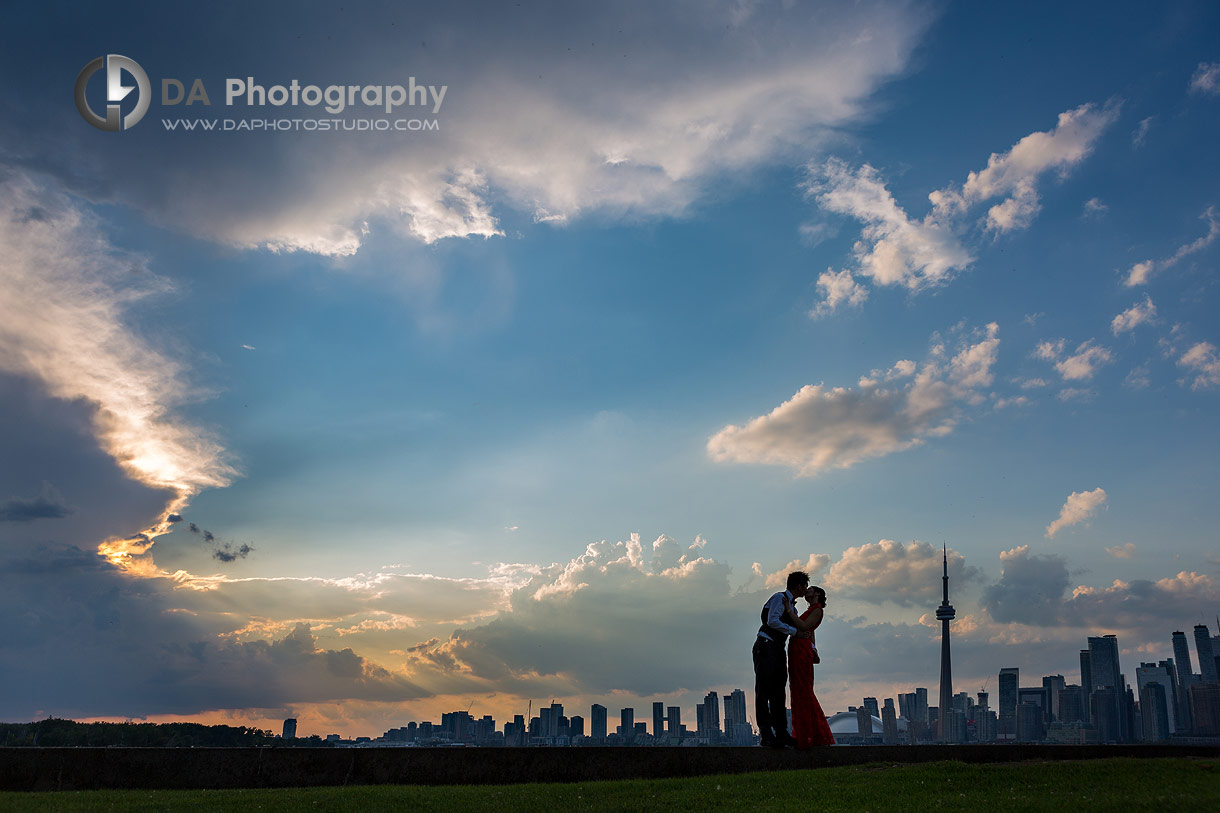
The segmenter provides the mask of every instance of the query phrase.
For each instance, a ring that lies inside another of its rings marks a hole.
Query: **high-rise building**
[[[1120,669],[1118,641],[1116,635],[1097,636],[1088,637],[1092,681],[1091,692],[1095,695],[1100,689],[1109,688],[1114,690],[1112,694],[1106,695],[1107,701],[1114,704],[1113,717],[1116,727],[1113,737],[1101,739],[1103,727],[1096,717],[1095,711],[1099,707],[1095,698],[1090,697],[1090,718],[1098,732],[1100,742],[1110,741],[1117,742],[1126,739],[1127,719],[1125,697],[1125,688]]]
[[[549,709],[549,720],[546,728],[547,732],[546,736],[553,737],[559,736],[559,731],[561,720],[563,717],[563,708],[562,704],[553,702]]]
[[[1042,680],[1042,685],[1046,692],[1049,705],[1049,713],[1048,722],[1059,719],[1060,714],[1058,706],[1059,693],[1066,685],[1064,675],[1052,675],[1050,676],[1044,676]]]
[[[736,689],[724,698],[725,716],[725,732],[735,736],[736,726],[747,725],[746,714],[746,697],[743,689]]]
[[[1194,634],[1196,646],[1196,653],[1199,661],[1201,674],[1203,683],[1208,684],[1220,683],[1220,677],[1218,677],[1214,651],[1209,629],[1206,625],[1201,624],[1194,627]]]
[[[1091,695],[1091,720],[1097,734],[1098,743],[1111,743],[1118,742],[1121,736],[1119,716],[1120,709],[1119,698],[1119,690],[1107,686],[1095,689]]]
[[[909,721],[913,720],[911,708],[914,702],[914,693],[900,693],[898,696],[898,702],[899,716]]]
[[[582,737],[584,734],[584,718],[578,715],[574,715],[569,722],[569,736],[574,738],[577,737]]]
[[[1039,707],[1044,725],[1048,723],[1049,707],[1049,700],[1047,696],[1047,689],[1042,686],[1037,687],[1019,687],[1017,694],[1017,702],[1018,706],[1027,703]]]
[[[620,715],[620,726],[618,730],[619,736],[627,741],[633,741],[635,734],[634,707],[621,708]]]
[[[1001,668],[998,683],[998,737],[1001,741],[1016,739],[1016,715],[1017,697],[1019,682],[1019,668]]]
[[[1043,714],[1044,710],[1036,702],[1020,702],[1015,709],[1016,731],[1016,739],[1021,742],[1039,742],[1045,738],[1045,731]]]
[[[1171,731],[1167,695],[1164,685],[1157,680],[1149,680],[1140,687],[1140,705],[1142,729],[1142,739],[1148,743],[1168,740]]]
[[[706,736],[714,739],[718,738],[722,732],[720,721],[719,697],[717,692],[711,691],[705,695],[703,704],[705,717],[706,731]]]
[[[881,710],[883,744],[890,745],[898,744],[898,733],[896,709],[892,698],[886,698],[883,706]]]
[[[938,741],[947,741],[944,723],[947,717],[946,712],[952,708],[953,691],[952,686],[950,640],[950,622],[955,616],[955,610],[949,601],[949,595],[947,567],[947,544],[943,548],[943,574],[942,579],[943,599],[936,611],[936,617],[941,623],[941,655],[939,709],[937,736]]]
[[[857,723],[858,732],[861,737],[870,737],[873,732],[873,719],[866,708],[862,706],[856,709]]]
[[[1176,693],[1177,707],[1177,721],[1178,731],[1183,732],[1190,731],[1192,727],[1192,721],[1188,693],[1188,688],[1194,681],[1191,664],[1189,647],[1184,632],[1175,630],[1172,635],[1172,642],[1177,673]]]
[[[664,704],[660,701],[656,701],[652,703],[653,735],[660,738],[664,733]]]
[[[1220,684],[1195,684],[1190,686],[1188,694],[1192,718],[1194,723],[1193,734],[1197,736],[1206,737],[1220,736]]]
[[[1140,709],[1141,713],[1145,718],[1142,722],[1143,733],[1146,740],[1148,730],[1147,711],[1144,707],[1144,687],[1151,682],[1158,683],[1165,698],[1167,719],[1166,724],[1167,728],[1166,735],[1159,739],[1166,739],[1168,734],[1176,731],[1175,710],[1173,680],[1171,665],[1163,661],[1159,665],[1152,663],[1142,663],[1136,670],[1136,682],[1141,704]]]
[[[1091,720],[1091,694],[1093,690],[1093,684],[1091,662],[1091,653],[1087,648],[1079,652],[1082,698],[1084,706],[1085,722]]]
[[[1089,637],[1088,642],[1090,655],[1092,690],[1108,687],[1118,690],[1122,689],[1118,642],[1115,635],[1111,634],[1099,637]]]
[[[1077,685],[1068,685],[1059,690],[1058,695],[1059,721],[1065,723],[1086,723],[1086,717],[1084,695],[1082,687]]]
[[[676,706],[669,706],[667,709],[667,735],[671,737],[676,737],[681,735],[680,707]]]
[[[866,697],[862,699],[864,708],[868,709],[870,715],[876,717],[880,717],[880,711],[877,698],[873,697]]]
[[[590,735],[594,740],[603,741],[607,738],[607,708],[599,704],[593,704],[591,707],[590,724]]]
[[[297,718],[288,718],[284,720],[282,732],[282,739],[295,739],[297,735]]]

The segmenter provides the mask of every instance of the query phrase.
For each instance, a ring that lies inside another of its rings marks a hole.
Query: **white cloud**
[[[1141,324],[1151,323],[1156,317],[1156,309],[1150,297],[1146,296],[1145,301],[1141,303],[1137,302],[1131,307],[1117,315],[1112,320],[1111,327],[1114,335],[1129,331]]]
[[[814,476],[832,468],[846,468],[864,460],[896,453],[952,431],[962,404],[975,402],[981,389],[990,385],[999,345],[998,326],[992,323],[973,340],[966,340],[946,366],[933,358],[919,367],[908,384],[886,387],[874,379],[864,378],[857,388],[806,385],[785,403],[741,426],[727,425],[708,440],[708,456],[719,462],[758,463],[789,466],[801,476]],[[894,366],[900,375],[911,375],[913,363],[905,360]]]
[[[1154,118],[1150,116],[1140,121],[1136,129],[1132,134],[1132,143],[1133,147],[1139,147],[1143,144],[1152,125]]]
[[[810,555],[807,560],[795,559],[777,570],[766,575],[764,579],[764,586],[773,590],[781,589],[785,586],[788,574],[795,571],[802,571],[808,574],[812,583],[817,583],[830,563],[830,556],[826,554],[815,554]]]
[[[1046,529],[1046,538],[1053,538],[1061,529],[1087,521],[1107,503],[1107,495],[1103,488],[1097,488],[1091,491],[1074,492],[1069,495],[1056,519]]]
[[[1087,218],[1099,219],[1109,210],[1109,206],[1103,202],[1098,198],[1094,197],[1085,202],[1083,209],[1083,215]]]
[[[1088,155],[1100,133],[1117,117],[1118,105],[1111,104],[1101,108],[1088,104],[1061,114],[1054,130],[1026,135],[1005,154],[992,154],[985,169],[971,173],[960,190],[950,187],[929,193],[932,208],[922,219],[914,218],[895,200],[879,171],[867,163],[854,171],[836,157],[808,167],[810,175],[803,188],[824,210],[853,217],[864,225],[853,250],[857,266],[853,275],[871,280],[873,285],[900,285],[912,291],[949,282],[956,273],[967,269],[976,259],[958,234],[965,228],[964,218],[974,205],[1002,196],[1006,198],[990,207],[985,224],[990,231],[1005,232],[1028,227],[1040,209],[1036,182],[1046,171],[1057,170],[1061,178]],[[810,312],[815,318],[831,312],[852,293],[864,301],[860,285],[851,276],[841,279],[823,274],[819,281],[824,300]]]
[[[1081,381],[1090,379],[1098,368],[1113,361],[1113,355],[1109,349],[1096,344],[1094,340],[1088,340],[1082,343],[1071,353],[1066,355],[1066,342],[1064,339],[1040,342],[1035,349],[1034,356],[1039,359],[1052,362],[1064,381]]]
[[[85,401],[93,406],[93,430],[100,445],[134,481],[173,494],[166,512],[177,511],[202,488],[225,486],[234,474],[221,445],[207,431],[181,418],[175,409],[200,394],[190,386],[182,363],[152,348],[128,323],[128,312],[141,300],[169,290],[169,285],[146,270],[141,257],[111,247],[83,205],[40,181],[0,166],[0,371],[31,377],[56,399]],[[113,541],[102,551],[123,561],[128,553],[144,550],[154,536],[169,529],[164,520],[138,536]]]
[[[1136,550],[1135,544],[1129,542],[1119,546],[1105,547],[1105,552],[1112,557],[1122,559],[1129,559],[1134,557]]]
[[[876,170],[867,163],[854,172],[840,159],[830,159],[821,165],[809,167],[811,176],[804,189],[826,210],[851,216],[865,224],[853,251],[859,266],[858,274],[878,285],[902,285],[911,290],[948,281],[954,271],[965,269],[974,259],[948,227],[928,217],[921,221],[911,219],[897,203]]]
[[[738,3],[706,3],[694,14],[688,7],[653,5],[636,8],[628,34],[612,16],[588,9],[519,9],[494,25],[467,26],[457,39],[443,14],[419,13],[412,31],[428,50],[393,48],[387,17],[370,12],[360,40],[367,75],[437,77],[450,88],[438,117],[442,132],[379,140],[311,139],[276,144],[273,161],[263,151],[153,155],[152,162],[175,160],[174,173],[109,173],[116,196],[183,230],[233,245],[344,256],[357,252],[372,230],[392,230],[426,243],[453,237],[500,235],[504,212],[518,212],[558,227],[592,214],[613,218],[680,216],[709,190],[746,176],[757,167],[799,160],[840,128],[870,113],[869,97],[888,79],[902,72],[931,15],[919,8],[869,3],[817,10],[783,3],[757,7],[745,29],[734,26]],[[283,56],[313,59],[317,71],[348,69],[327,56],[297,51]],[[83,164],[105,163],[106,155],[86,144]]]
[[[831,567],[826,580],[827,589],[843,596],[876,604],[888,602],[907,607],[933,603],[941,594],[942,550],[928,543],[913,541],[905,544],[891,540],[882,539],[877,542],[847,548]],[[956,551],[947,551],[951,583],[960,588],[963,582],[977,579],[981,575],[976,568],[966,566],[964,557]]]
[[[1154,274],[1171,268],[1185,258],[1203,250],[1212,244],[1220,234],[1220,217],[1217,213],[1215,207],[1209,207],[1199,216],[1209,224],[1207,233],[1193,241],[1180,247],[1169,257],[1160,261],[1151,259],[1135,263],[1127,274],[1124,284],[1129,287],[1145,284]]]
[[[1220,386],[1220,354],[1215,345],[1208,342],[1199,342],[1187,350],[1178,360],[1178,365],[1192,372],[1195,376],[1191,386],[1195,390]]]
[[[1140,390],[1150,386],[1151,382],[1149,365],[1146,363],[1132,369],[1124,379],[1124,385],[1132,389]]]
[[[810,311],[810,317],[817,318],[833,313],[840,305],[859,307],[868,297],[868,289],[855,281],[850,271],[844,270],[837,272],[829,268],[817,279],[817,287],[823,299]]]
[[[1190,80],[1190,91],[1214,95],[1220,95],[1220,62],[1212,63],[1200,62]]]
[[[1009,196],[988,211],[987,228],[1002,232],[1027,227],[1040,208],[1036,184],[1040,175],[1051,170],[1057,170],[1061,178],[1089,155],[1098,137],[1118,116],[1118,104],[1109,104],[1100,108],[1091,103],[1060,113],[1055,129],[1028,134],[1004,154],[992,154],[983,170],[971,172],[961,190],[947,188],[930,194],[935,210],[945,215],[963,213],[973,204],[1000,196]]]

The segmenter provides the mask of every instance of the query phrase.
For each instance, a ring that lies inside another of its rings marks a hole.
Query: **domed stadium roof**
[[[858,735],[859,729],[856,712],[840,712],[827,718],[833,734]],[[883,722],[878,716],[872,716],[873,733],[880,734],[883,729]],[[900,717],[896,719],[898,731],[907,731],[907,719]]]

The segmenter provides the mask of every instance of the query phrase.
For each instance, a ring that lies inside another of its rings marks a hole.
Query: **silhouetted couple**
[[[808,748],[817,745],[833,745],[834,739],[813,688],[813,665],[820,662],[813,633],[823,620],[827,594],[821,587],[810,586],[808,574],[796,570],[788,575],[785,591],[773,594],[762,608],[761,625],[753,647],[753,661],[756,678],[756,714],[763,746]],[[790,686],[792,709],[792,733],[788,733],[785,700],[785,679]],[[801,615],[796,615],[795,606],[797,597],[805,599],[809,606]]]

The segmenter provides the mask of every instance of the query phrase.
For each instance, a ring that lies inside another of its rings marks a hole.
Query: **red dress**
[[[792,735],[797,741],[797,748],[805,749],[818,745],[833,745],[835,741],[824,713],[814,693],[813,640],[791,636],[788,646],[788,668],[792,715]],[[815,607],[811,607],[800,616],[803,621],[807,619]]]

